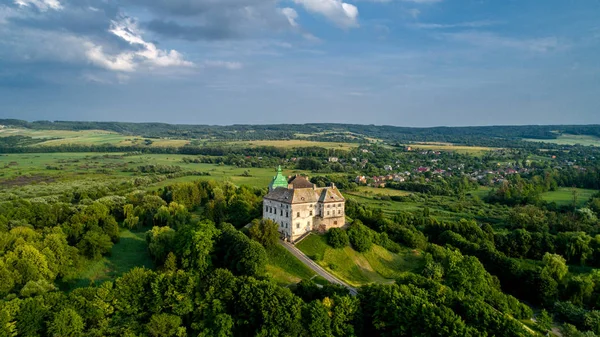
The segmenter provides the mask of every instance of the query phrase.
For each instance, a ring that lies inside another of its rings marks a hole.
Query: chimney
[[[331,187],[335,189],[336,188],[335,183],[332,182],[331,185]]]

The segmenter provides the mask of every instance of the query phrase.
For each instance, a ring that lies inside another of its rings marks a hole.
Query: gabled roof
[[[327,188],[320,188],[316,190],[319,195],[319,202],[325,202],[323,203],[332,202],[341,202],[345,201],[345,199],[340,192],[336,187],[329,187]]]
[[[292,185],[292,188],[296,189],[309,188],[313,189],[313,184],[308,181],[306,177],[298,175],[297,175],[293,177],[288,181],[288,185]]]

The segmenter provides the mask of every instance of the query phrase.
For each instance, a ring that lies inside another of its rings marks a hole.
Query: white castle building
[[[269,187],[269,193],[264,197],[263,206],[263,218],[272,220],[279,225],[279,231],[284,239],[293,242],[310,231],[316,230],[324,232],[331,228],[345,226],[345,199],[334,184],[329,187],[320,188],[309,182],[305,177],[297,175],[287,179],[282,173],[280,166]]]

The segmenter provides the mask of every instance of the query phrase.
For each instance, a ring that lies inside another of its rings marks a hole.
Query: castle
[[[263,199],[263,218],[272,220],[279,225],[279,231],[284,239],[293,242],[309,232],[315,230],[323,232],[335,227],[342,227],[345,223],[345,199],[334,184],[329,187],[320,188],[309,182],[305,177],[298,175],[288,178],[283,175],[279,166],[276,174],[269,186],[269,192]]]

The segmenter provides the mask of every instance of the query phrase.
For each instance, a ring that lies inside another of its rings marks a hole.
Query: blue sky
[[[410,126],[528,124],[600,124],[600,1],[594,0],[377,0],[0,0],[0,117],[40,120],[158,121],[172,123],[214,124],[330,122]]]

